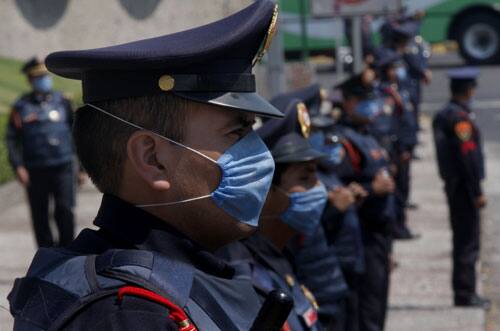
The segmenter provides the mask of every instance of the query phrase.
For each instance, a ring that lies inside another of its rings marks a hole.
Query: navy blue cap
[[[36,57],[32,57],[27,61],[24,64],[21,69],[22,73],[26,74],[28,76],[33,77],[40,76],[48,74],[48,71],[44,63],[40,58]]]
[[[394,64],[395,62],[400,61],[402,57],[401,57],[400,53],[390,48],[386,47],[380,47],[376,49],[375,54],[375,61],[373,62],[373,66],[378,69],[381,69],[390,65]]]
[[[284,114],[284,118],[279,120],[274,119],[270,119],[263,124],[257,131],[257,132],[271,151],[274,145],[280,138],[282,136],[292,132],[295,132],[308,139],[310,132],[310,119],[307,107],[305,105],[300,99],[290,99],[286,105],[279,108]]]
[[[279,109],[283,109],[289,104],[291,99],[300,99],[306,105],[308,110],[311,115],[319,114],[322,101],[324,97],[324,93],[319,84],[313,84],[301,89],[300,89],[277,95],[270,100],[272,104]]]
[[[324,130],[331,128],[335,125],[336,121],[335,120],[332,116],[326,115],[318,115],[311,118],[311,127],[315,129]]]
[[[412,21],[408,21],[400,22],[394,21],[396,22],[390,22],[384,25],[381,31],[382,37],[385,42],[390,41],[394,42],[408,40],[412,38],[418,34],[420,26],[417,22]]]
[[[363,74],[358,74],[350,77],[346,79],[340,83],[335,86],[335,88],[341,90],[344,95],[347,94],[357,96],[361,98],[367,98],[373,96],[373,86],[370,84],[366,84],[363,80]]]
[[[283,136],[281,136],[272,149],[271,152],[276,163],[287,163],[304,162],[322,159],[327,156],[327,155],[316,150],[312,147],[308,140],[301,135],[295,132],[291,132]]]
[[[102,48],[74,51],[63,51],[50,54],[45,61],[48,69],[55,74],[72,79],[82,80],[84,102],[89,103],[100,101],[160,94],[169,92],[194,101],[213,104],[268,116],[279,117],[283,115],[265,100],[255,93],[255,77],[252,73],[252,66],[260,60],[269,46],[276,29],[278,11],[276,6],[271,0],[258,0],[246,8],[228,17],[210,24],[173,34]]]
[[[480,72],[478,68],[472,67],[463,67],[459,68],[455,68],[448,71],[448,77],[452,80],[476,80],[480,74]]]

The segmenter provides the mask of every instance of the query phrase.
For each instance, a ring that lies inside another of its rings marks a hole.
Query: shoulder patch
[[[463,141],[467,141],[471,139],[472,135],[473,128],[470,122],[468,121],[464,121],[462,120],[455,124],[454,129],[456,134],[459,138],[459,139]]]

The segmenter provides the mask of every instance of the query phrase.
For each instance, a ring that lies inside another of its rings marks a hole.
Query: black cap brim
[[[201,102],[234,109],[240,111],[254,113],[260,116],[266,117],[283,118],[284,114],[257,93],[227,92],[229,93],[193,93],[173,92],[177,95],[193,101]]]
[[[303,162],[319,160],[328,156],[323,153],[319,152],[312,148],[309,148],[304,150],[289,154],[281,156],[277,155],[273,155],[274,159],[276,163],[290,163]]]

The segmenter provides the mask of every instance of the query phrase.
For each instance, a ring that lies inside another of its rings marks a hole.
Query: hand
[[[84,184],[85,184],[85,183],[87,179],[87,174],[85,172],[81,171],[78,174],[77,180],[78,184],[79,188],[80,187]]]
[[[432,71],[428,69],[424,71],[424,73],[423,82],[427,85],[428,85],[432,82],[433,74],[432,76]]]
[[[357,201],[361,200],[367,197],[368,196],[368,192],[358,183],[356,182],[351,182],[348,187],[350,189],[354,196]]]
[[[483,208],[487,205],[487,199],[484,195],[480,195],[480,196],[476,198],[475,202],[476,208],[482,209]]]
[[[16,177],[19,183],[25,187],[27,187],[28,186],[30,181],[29,174],[27,170],[24,166],[18,166],[16,169]]]
[[[400,157],[402,162],[407,162],[411,160],[412,156],[411,152],[405,151],[401,153]]]
[[[372,187],[375,194],[380,195],[385,195],[391,193],[393,193],[395,189],[395,184],[393,178],[389,175],[387,171],[380,171],[375,177],[372,182]]]
[[[328,192],[330,202],[335,208],[341,212],[345,212],[349,207],[355,203],[355,199],[354,195],[351,190],[345,187],[338,187],[331,191]]]

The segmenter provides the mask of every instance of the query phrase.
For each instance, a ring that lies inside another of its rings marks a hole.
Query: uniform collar
[[[104,194],[98,213],[93,224],[100,228],[99,233],[114,244],[115,248],[132,248],[157,251],[167,256],[180,255],[188,259],[194,264],[196,268],[219,277],[230,278],[235,271],[225,263],[165,222],[140,208],[136,207],[125,201],[113,195]]]
[[[278,250],[269,240],[258,233],[255,234],[243,241],[244,245],[251,251],[255,258],[272,270],[281,275],[293,274],[293,269],[289,261],[282,252],[278,251]]]
[[[455,99],[451,99],[450,102],[450,103],[454,104],[458,106],[468,113],[472,112],[471,111],[471,110],[467,104],[459,101]]]

